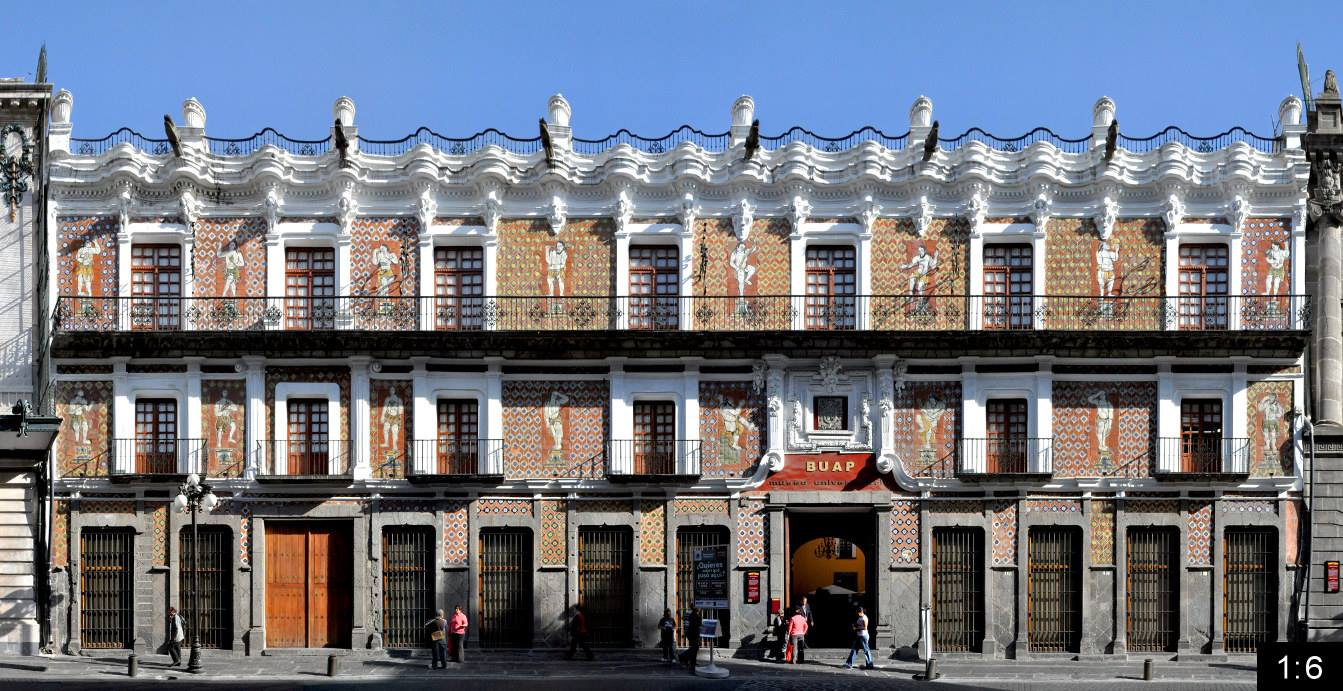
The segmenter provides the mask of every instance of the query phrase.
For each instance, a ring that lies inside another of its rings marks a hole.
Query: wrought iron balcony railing
[[[362,331],[792,331],[965,331],[969,330],[1146,331],[1288,331],[1309,328],[1311,303],[1305,295],[1181,296],[900,295],[702,296],[517,296],[431,297],[395,296],[229,298],[59,297],[54,314],[54,329],[59,332],[149,332]]]
[[[989,438],[961,438],[957,469],[957,476],[1001,476],[1024,475],[1047,475],[1052,473],[1052,438],[1004,437]]]
[[[208,446],[206,440],[189,438],[114,438],[112,442],[111,474],[116,475],[174,475],[185,474],[194,468],[205,468],[208,457]]]
[[[407,471],[410,476],[459,476],[504,475],[503,440],[468,437],[453,439],[414,440],[411,444],[411,461]]]
[[[1250,442],[1249,438],[1230,438],[1217,435],[1185,434],[1179,437],[1163,437],[1158,439],[1158,454],[1157,475],[1248,474]]]
[[[701,442],[697,440],[608,440],[608,473],[610,477],[621,476],[699,476],[701,471]]]
[[[256,446],[254,462],[261,478],[316,478],[325,477],[336,478],[349,477],[351,472],[352,444],[347,440],[337,440],[324,437],[260,440]]]

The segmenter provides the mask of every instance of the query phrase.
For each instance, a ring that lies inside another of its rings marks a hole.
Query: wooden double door
[[[351,525],[347,522],[267,522],[266,529],[266,643],[268,648],[350,648],[352,601],[352,550]]]

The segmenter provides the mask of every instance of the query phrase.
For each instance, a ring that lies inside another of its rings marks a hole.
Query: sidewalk
[[[559,687],[575,685],[584,678],[607,682],[641,680],[640,687],[656,688],[695,680],[685,668],[660,663],[657,650],[598,650],[596,661],[564,660],[561,651],[488,651],[468,648],[466,662],[443,671],[429,669],[428,653],[372,655],[337,651],[337,678],[327,678],[327,654],[240,656],[205,650],[202,675],[189,675],[183,667],[169,668],[167,656],[149,655],[139,658],[139,683],[188,679],[193,683],[230,682],[254,687],[292,681],[293,685],[347,681],[415,681],[422,686],[430,680],[478,680],[504,684],[548,681]],[[1028,688],[1045,684],[1123,685],[1142,684],[1142,660],[1033,662],[995,661],[940,662],[941,679],[934,684],[946,688]],[[925,671],[922,663],[886,660],[874,671],[842,668],[843,651],[817,651],[816,660],[797,666],[742,658],[716,657],[717,664],[732,671],[730,688],[783,688],[864,687],[870,684],[934,686],[916,679]],[[25,682],[81,682],[108,685],[129,681],[125,657],[54,657],[0,657],[0,678],[8,685]],[[1187,688],[1195,684],[1212,688],[1254,688],[1254,665],[1241,662],[1165,662],[1157,663],[1154,680]]]

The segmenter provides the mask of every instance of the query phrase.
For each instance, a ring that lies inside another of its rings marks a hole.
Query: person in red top
[[[453,661],[459,663],[464,661],[464,642],[469,622],[460,605],[455,605],[454,613],[448,622],[448,630],[450,642],[450,653]]]
[[[574,613],[569,622],[570,646],[564,659],[572,659],[577,649],[581,646],[586,654],[588,660],[593,660],[594,656],[588,642],[588,629],[585,616],[581,605],[575,604]]]
[[[805,654],[806,644],[805,637],[809,627],[807,620],[800,608],[794,608],[794,614],[789,620],[787,633],[789,643],[793,650],[792,662],[796,664],[805,662]]]

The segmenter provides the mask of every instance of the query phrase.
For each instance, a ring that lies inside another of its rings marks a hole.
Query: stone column
[[[262,471],[264,463],[264,454],[270,451],[263,448],[266,432],[267,411],[265,397],[265,358],[258,356],[243,356],[243,364],[246,373],[245,434],[247,447],[245,451],[246,464],[243,477],[253,481]]]
[[[1316,219],[1318,270],[1318,291],[1312,304],[1316,314],[1316,334],[1318,345],[1316,364],[1319,370],[1319,385],[1316,418],[1319,423],[1343,424],[1343,228],[1335,214],[1323,214]]]
[[[348,415],[350,416],[349,435],[350,460],[349,467],[354,479],[367,479],[371,477],[369,454],[372,421],[371,412],[370,358],[366,356],[359,356],[350,358],[351,378],[351,389]]]

